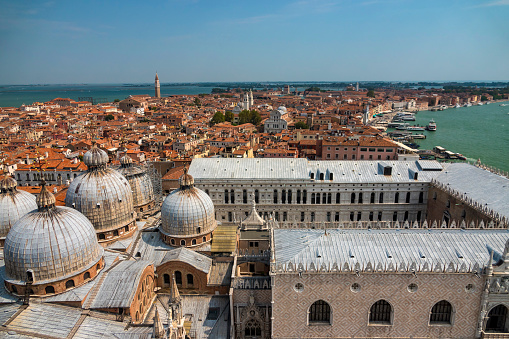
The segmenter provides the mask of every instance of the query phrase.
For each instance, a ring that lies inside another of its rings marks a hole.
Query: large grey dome
[[[7,280],[14,283],[26,281],[26,272],[32,270],[34,284],[42,284],[64,279],[78,274],[87,270],[98,263],[102,258],[104,250],[99,244],[93,227],[89,220],[78,211],[65,207],[56,207],[52,205],[42,206],[38,209],[29,213],[17,221],[12,227],[5,241],[4,256]],[[47,198],[43,202],[50,202]]]
[[[154,200],[155,196],[153,187],[152,182],[149,176],[143,169],[138,166],[134,165],[131,158],[126,155],[120,159],[121,166],[118,170],[128,181],[131,187],[133,196],[133,201],[134,207],[142,206],[148,204]]]
[[[205,192],[193,186],[192,182],[194,181],[190,175],[185,173],[180,181],[181,187],[167,196],[164,201],[161,210],[161,214],[162,224],[160,229],[162,233],[168,236],[186,237],[209,233],[213,231],[217,225],[215,218],[214,207],[212,200]]]
[[[75,208],[86,216],[92,223],[97,231],[107,231],[116,229],[124,226],[132,222],[134,218],[133,197],[129,183],[125,177],[115,170],[108,168],[102,168],[90,169],[87,172],[75,178],[68,188],[65,200],[66,206]]]
[[[0,238],[6,237],[13,224],[30,211],[37,209],[36,198],[35,196],[27,192],[16,189],[17,183],[11,176],[7,175],[0,181]]]

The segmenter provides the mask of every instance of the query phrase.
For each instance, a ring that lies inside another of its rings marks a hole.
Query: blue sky
[[[387,81],[440,80],[509,80],[509,0],[370,0],[236,1],[184,0],[151,1],[25,1],[0,0],[0,84],[80,83],[119,83],[152,82],[156,70],[162,82],[251,81],[350,81],[383,80]]]

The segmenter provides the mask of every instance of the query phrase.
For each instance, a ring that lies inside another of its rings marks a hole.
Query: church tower
[[[160,90],[160,84],[157,72],[156,71],[155,82],[155,96],[156,98],[160,98],[161,97]]]

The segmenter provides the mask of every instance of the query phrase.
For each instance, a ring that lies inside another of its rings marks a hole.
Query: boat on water
[[[456,157],[461,160],[467,160],[467,158],[461,154],[459,153],[455,153]]]
[[[470,102],[465,104],[464,103],[464,107],[471,107],[472,105]]]
[[[501,104],[498,106],[500,106],[504,107],[509,105],[509,104]]]
[[[424,134],[415,134],[411,136],[411,138],[416,139],[426,139],[426,135]]]
[[[434,119],[431,119],[429,123],[426,128],[426,130],[431,131],[436,131],[437,127],[436,122],[435,123]]]
[[[485,105],[481,102],[478,102],[479,107],[480,106]]]
[[[424,131],[425,129],[425,127],[419,126],[408,126],[406,129],[410,131]]]

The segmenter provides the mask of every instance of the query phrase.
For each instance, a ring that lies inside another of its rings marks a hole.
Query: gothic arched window
[[[503,305],[498,305],[490,310],[488,314],[488,320],[487,320],[485,332],[505,332],[506,326],[507,317],[508,309]]]
[[[451,324],[452,316],[452,305],[447,301],[444,300],[440,301],[434,305],[431,311],[430,318],[430,324]]]
[[[245,337],[251,338],[254,337],[261,337],[261,328],[260,323],[256,320],[252,319],[248,321],[245,326]]]
[[[330,324],[331,318],[331,310],[330,305],[326,302],[322,300],[318,300],[311,305],[309,310],[308,317],[309,323],[326,323]]]
[[[380,300],[373,304],[370,310],[369,319],[369,323],[386,324],[391,324],[392,307],[386,300]]]

